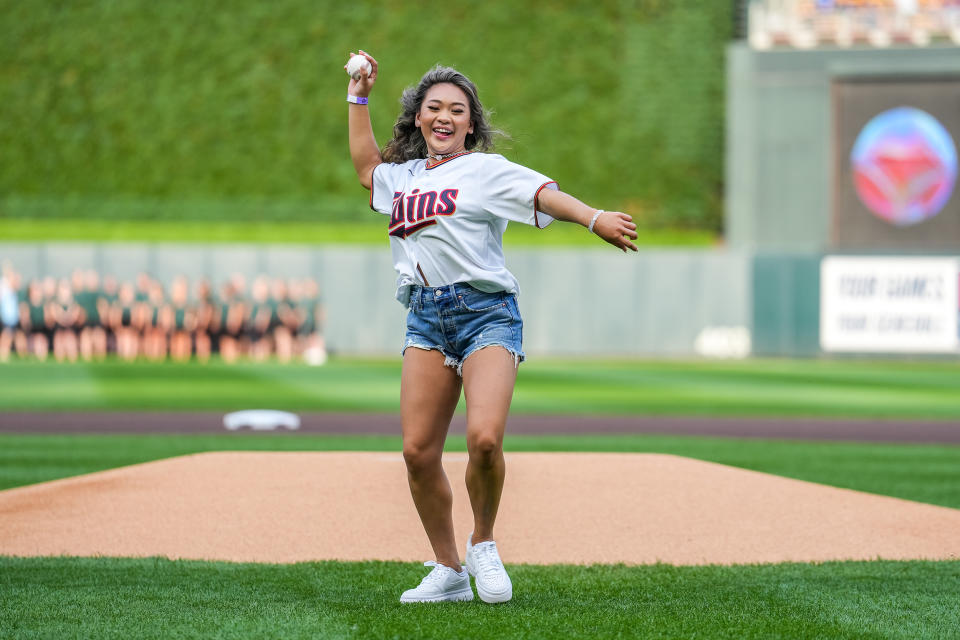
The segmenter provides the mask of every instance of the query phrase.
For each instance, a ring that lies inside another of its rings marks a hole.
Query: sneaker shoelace
[[[485,577],[491,577],[500,573],[503,569],[502,563],[497,553],[495,544],[483,544],[479,549],[475,549],[475,553],[479,553],[478,559],[481,571],[483,572]]]
[[[424,566],[428,566],[433,567],[432,571],[423,578],[422,583],[427,583],[436,582],[442,580],[444,573],[444,569],[450,569],[433,561],[424,562]]]

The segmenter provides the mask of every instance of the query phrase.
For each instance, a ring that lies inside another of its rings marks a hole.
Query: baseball
[[[365,68],[368,74],[372,72],[372,65],[363,55],[352,55],[346,66],[346,71],[355,81],[359,81],[361,77],[361,69]]]

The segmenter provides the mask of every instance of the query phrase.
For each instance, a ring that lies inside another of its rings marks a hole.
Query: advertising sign
[[[833,256],[824,258],[821,265],[820,343],[823,350],[829,352],[849,352],[950,353],[960,351],[960,302],[960,259],[949,258],[897,257],[845,257]]]
[[[960,251],[960,196],[958,192],[958,143],[960,135],[960,76],[916,78],[843,78],[832,83],[834,130],[834,197],[831,236],[833,250],[854,250],[896,252],[906,249],[924,251]]]

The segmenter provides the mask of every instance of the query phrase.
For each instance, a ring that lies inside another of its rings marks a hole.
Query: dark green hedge
[[[363,47],[381,60],[381,77],[371,101],[378,142],[385,143],[396,115],[398,94],[437,61],[458,67],[478,83],[485,105],[495,111],[495,123],[512,135],[498,147],[507,156],[554,177],[568,191],[597,206],[626,209],[649,224],[718,229],[721,223],[723,108],[723,48],[731,29],[731,3],[670,0],[398,3],[289,0],[64,0],[0,0],[4,36],[0,40],[0,215],[119,217],[254,218],[322,219],[365,214],[366,192],[357,184],[347,152],[344,60],[349,50]]]

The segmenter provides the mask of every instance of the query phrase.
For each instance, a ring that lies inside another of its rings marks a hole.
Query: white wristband
[[[600,215],[606,211],[603,210],[597,210],[592,219],[588,227],[588,231],[593,234],[594,226]]]

